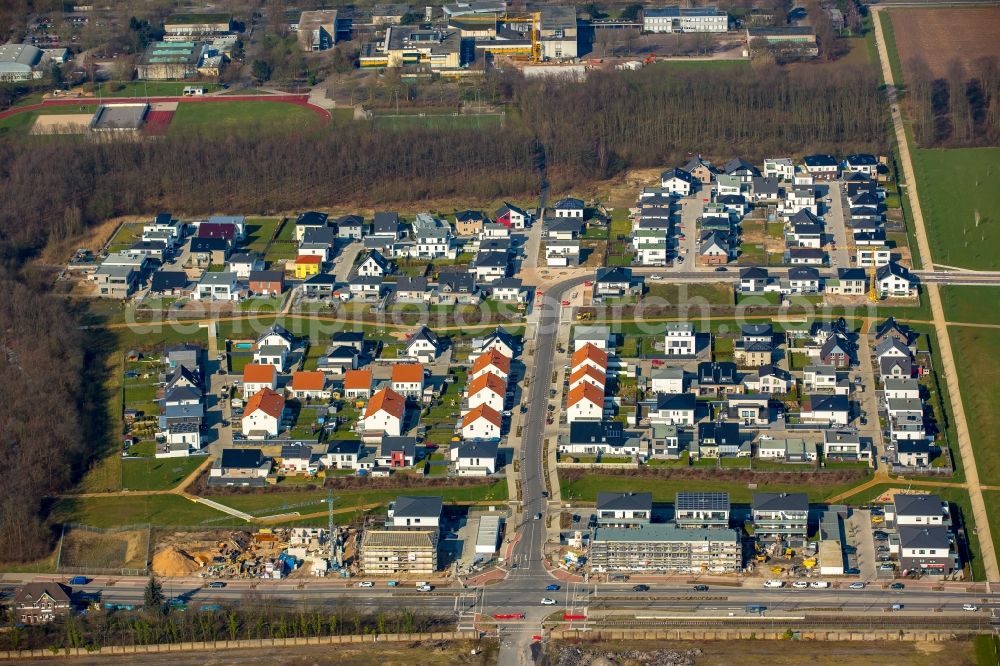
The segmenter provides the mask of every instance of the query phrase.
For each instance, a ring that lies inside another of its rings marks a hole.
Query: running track
[[[39,104],[14,107],[0,112],[1,119],[23,112],[36,110],[47,107],[60,106],[75,106],[97,104],[102,102],[107,104],[116,103],[149,103],[172,102],[185,103],[240,102],[281,102],[305,107],[311,110],[321,118],[324,125],[330,122],[331,116],[329,111],[308,102],[308,95],[234,95],[228,96],[193,97],[172,96],[141,98],[105,98],[101,100],[91,97],[70,98],[46,100]]]

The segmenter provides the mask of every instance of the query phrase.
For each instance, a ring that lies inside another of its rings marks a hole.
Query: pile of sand
[[[154,573],[161,576],[183,576],[191,574],[199,569],[200,565],[185,552],[173,546],[170,546],[154,554],[152,564],[152,568]]]

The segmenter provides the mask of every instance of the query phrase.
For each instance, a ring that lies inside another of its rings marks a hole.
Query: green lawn
[[[1000,289],[993,286],[963,286],[943,285],[939,288],[946,317],[949,322],[977,323],[988,324],[1000,324]]]
[[[654,299],[662,299],[670,305],[696,305],[702,302],[706,302],[711,305],[730,305],[733,301],[733,291],[730,285],[722,283],[677,283],[665,284],[654,281],[647,281],[646,292],[643,296],[643,300]]]
[[[900,87],[904,85],[902,74],[902,69],[895,41],[894,31],[891,19],[891,12],[883,12],[881,15],[882,31],[885,42],[887,52],[890,62],[890,68],[895,86]],[[878,71],[881,73],[881,66]]]
[[[563,480],[561,484],[563,500],[595,501],[598,492],[618,492],[626,489],[633,492],[651,491],[655,502],[673,502],[677,491],[695,490],[702,491],[727,491],[733,503],[749,503],[754,492],[806,492],[813,503],[823,501],[828,497],[849,489],[864,481],[866,477],[846,484],[837,485],[824,482],[824,475],[819,473],[804,477],[803,483],[787,484],[768,483],[769,474],[755,477],[758,487],[756,491],[749,488],[747,483],[697,479],[659,478],[652,476],[631,477],[618,475],[604,475],[595,473],[582,475],[578,480],[570,482]]]
[[[968,149],[915,149],[913,153],[921,203],[934,261],[940,264],[972,269],[988,270],[996,268],[996,248],[1000,247],[1000,189],[997,185],[1000,174],[1000,148],[972,148]]]
[[[157,459],[153,458],[143,459],[127,459],[122,461],[122,487],[131,490],[157,490],[173,488],[204,461],[204,457],[198,457]]]
[[[1000,410],[996,410],[995,399],[1000,381],[1000,366],[994,360],[1000,352],[1000,330],[950,326],[949,329],[966,417],[970,429],[979,475],[983,483],[997,483],[1000,478],[1000,448],[997,434],[1000,430]]]
[[[259,254],[263,255],[266,245],[273,237],[281,220],[280,218],[248,218],[246,221],[246,237],[243,245],[245,249],[254,251]]]
[[[320,126],[321,120],[315,112],[303,106],[274,101],[234,102],[202,102],[180,103],[171,121],[169,132],[174,133],[193,130],[215,130],[229,128],[246,129],[301,130],[313,129]]]
[[[246,525],[243,521],[177,495],[145,495],[112,497],[62,498],[57,501],[52,510],[52,517],[55,523],[74,522],[96,527],[113,527],[127,525],[151,524],[164,526],[187,525],[199,525],[211,520],[213,525]]]
[[[295,242],[276,241],[272,242],[265,255],[264,258],[272,270],[275,269],[274,262],[282,260],[290,260],[295,259],[298,253],[298,247]]]

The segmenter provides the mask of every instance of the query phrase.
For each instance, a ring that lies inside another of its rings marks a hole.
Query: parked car
[[[902,590],[906,587],[904,583],[897,582],[890,585],[890,589],[893,590]]]
[[[866,585],[864,582],[854,582],[849,585],[849,589],[865,589]]]
[[[709,589],[709,585],[700,584],[699,585],[695,585],[693,588],[694,591],[702,592],[710,590]]]
[[[362,581],[358,583],[358,587],[363,588],[369,588],[374,587],[374,582],[370,581]]]
[[[784,582],[780,580],[774,579],[770,579],[764,582],[764,588],[780,588],[784,587]]]
[[[728,268],[724,266],[719,266],[715,268],[715,272],[727,272]]]
[[[809,586],[815,589],[825,589],[830,587],[830,583],[826,581],[812,581]]]
[[[534,520],[540,520],[542,517],[542,513],[540,512],[538,512],[534,514]]]
[[[895,603],[891,605],[891,610],[896,611],[902,610],[903,608],[903,604],[899,603]]]
[[[806,581],[796,581],[792,583],[792,587],[796,589],[805,589],[809,587],[809,583]]]
[[[88,584],[91,580],[85,576],[74,576],[69,580],[69,584],[73,586],[84,585]]]
[[[429,592],[433,590],[433,586],[432,586],[428,584],[424,584],[417,587],[417,590],[423,592]]]

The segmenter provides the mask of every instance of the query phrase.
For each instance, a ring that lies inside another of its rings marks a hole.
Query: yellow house
[[[319,273],[322,262],[322,257],[314,255],[300,255],[295,259],[294,270],[294,276],[298,279],[305,279]]]

